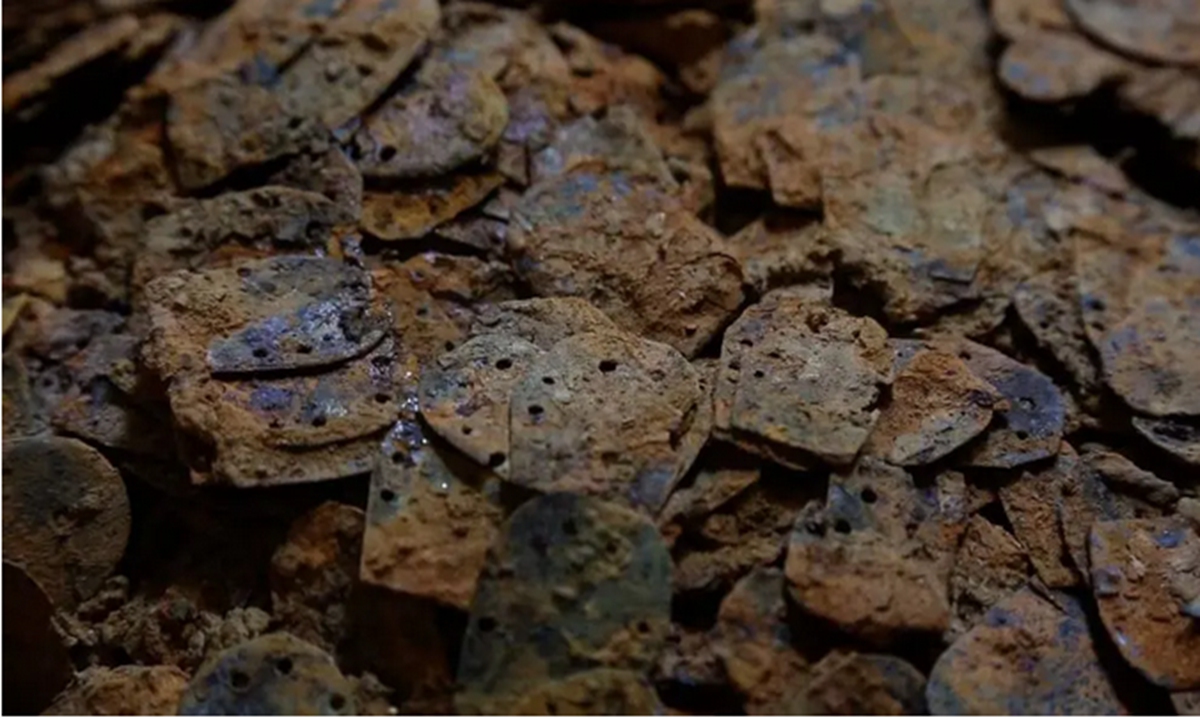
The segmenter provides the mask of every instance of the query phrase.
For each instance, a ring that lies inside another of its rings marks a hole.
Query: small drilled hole
[[[405,458],[404,454],[400,452],[394,452],[391,457],[392,463],[399,464],[403,462]]]
[[[463,426],[461,431],[463,435],[470,436],[473,432],[473,428],[469,426]]]
[[[757,370],[753,372],[753,376],[760,379],[766,376],[763,370]]]
[[[311,423],[313,427],[322,427],[326,425],[327,421],[326,417],[322,415],[318,415],[312,419]]]
[[[260,359],[266,358],[268,355],[268,351],[264,348],[257,348],[252,351],[253,357]]]
[[[396,494],[393,490],[389,489],[382,489],[379,495],[380,499],[387,503],[393,502],[396,498]]]
[[[281,658],[275,663],[276,668],[280,673],[285,675],[290,674],[293,669],[293,661],[289,658]]]
[[[453,342],[447,340],[444,344],[444,349],[448,352],[454,350],[455,346]]]
[[[599,368],[601,372],[608,373],[612,372],[616,369],[617,365],[616,361],[610,360],[604,360],[599,363]]]
[[[1020,440],[1027,440],[1029,436],[1028,431],[1020,430],[1015,433],[1017,438]]]
[[[502,370],[506,370],[511,368],[513,363],[510,359],[505,358],[497,361],[495,364],[496,369]]]
[[[848,534],[851,529],[849,523],[845,520],[837,520],[834,525],[834,530],[839,533],[844,534]]]
[[[335,694],[330,697],[330,707],[336,712],[343,710],[345,707],[347,702],[345,697],[339,694]]]
[[[555,385],[555,380],[551,377],[542,377],[542,383],[546,385]]]
[[[544,412],[544,408],[539,405],[532,405],[528,407],[528,413],[531,415],[536,416],[540,415]]]
[[[651,628],[649,624],[645,621],[640,621],[636,624],[636,628],[639,633],[644,634],[649,633]]]
[[[246,673],[240,670],[235,670],[230,675],[230,685],[235,689],[241,690],[247,688],[250,683],[250,678]]]
[[[878,498],[876,492],[870,488],[864,488],[861,492],[860,496],[865,503],[872,504],[876,502]]]
[[[375,402],[382,404],[389,402],[391,400],[391,396],[385,393],[377,393],[374,397]]]
[[[381,149],[380,157],[383,162],[388,162],[395,158],[398,152],[396,148],[392,146],[386,146]]]
[[[506,455],[503,453],[497,452],[489,455],[488,462],[488,466],[491,468],[496,468],[504,464],[506,460]]]
[[[297,347],[297,353],[304,355],[310,354],[314,350],[311,346],[307,344],[302,344]]]

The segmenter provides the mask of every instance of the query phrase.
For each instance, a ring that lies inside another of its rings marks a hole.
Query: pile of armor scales
[[[1200,702],[1200,8],[1198,0],[585,0],[500,4],[439,0],[6,0],[4,13],[3,504],[4,711],[61,714],[693,714],[1023,714],[1196,713]]]

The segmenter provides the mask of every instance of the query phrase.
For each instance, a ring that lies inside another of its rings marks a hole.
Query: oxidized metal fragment
[[[336,364],[365,354],[382,341],[387,317],[373,307],[369,275],[351,266],[328,258],[288,256],[197,273],[181,273],[154,281],[147,289],[147,299],[152,303],[151,320],[155,334],[147,361],[165,380],[206,367],[211,374],[238,375],[299,369]]]
[[[1191,466],[1200,466],[1200,428],[1195,421],[1190,422],[1183,419],[1134,417],[1131,422],[1135,431],[1155,446],[1179,460]]]
[[[832,477],[825,509],[810,507],[798,516],[789,541],[785,568],[791,596],[803,610],[831,623],[846,632],[871,642],[887,642],[905,633],[942,633],[950,627],[951,614],[948,596],[949,567],[958,536],[950,517],[939,512],[938,499],[918,490],[907,472],[874,459],[864,459],[849,474]]]
[[[18,563],[41,586],[57,608],[70,609],[91,597],[116,567],[125,552],[131,522],[129,502],[123,481],[117,471],[99,452],[77,440],[53,436],[5,440],[3,461],[4,553],[6,560]]]
[[[1131,56],[1154,63],[1200,66],[1200,23],[1200,4],[1192,0],[1154,0],[1150,2],[1132,3],[1120,0],[1063,0],[1072,18],[1081,29],[1101,42]]]
[[[503,335],[477,335],[452,351],[442,356],[422,375],[419,393],[421,416],[438,434],[478,463],[493,469],[502,477],[508,477],[510,397],[527,372],[544,354],[539,348],[521,339]]]
[[[355,715],[353,688],[336,666],[330,656],[320,649],[286,633],[273,633],[235,646],[213,657],[196,672],[176,711],[181,715]]]
[[[1177,518],[1098,522],[1092,528],[1089,540],[1092,588],[1105,628],[1124,658],[1154,684],[1173,690],[1194,690],[1200,687],[1200,666],[1194,661],[1200,654],[1200,636],[1196,630],[1200,608],[1200,539],[1195,528]]]
[[[931,672],[926,696],[931,713],[946,715],[989,714],[1123,714],[1127,712],[1101,664],[1081,605],[1072,597],[1055,593],[1050,600],[1027,588],[1012,595],[990,609],[979,624],[959,639],[940,657]]]
[[[511,433],[508,479],[516,484],[546,492],[567,491],[595,495],[654,512],[666,501],[667,496],[695,459],[709,433],[711,421],[702,410],[703,393],[698,372],[675,350],[666,345],[621,334],[582,334],[569,337],[530,363],[521,380],[513,388],[510,401]]]
[[[571,494],[554,493],[527,502],[510,517],[488,554],[474,599],[459,664],[457,706],[462,713],[504,712],[519,705],[523,698],[547,681],[564,681],[581,672],[602,668],[644,673],[650,669],[663,646],[671,615],[670,557],[654,526],[633,511],[595,499]]]
[[[523,339],[543,350],[549,350],[561,340],[574,335],[587,333],[616,334],[620,332],[616,325],[603,313],[585,301],[577,298],[567,297],[549,297],[509,301],[480,307],[476,319],[471,328],[471,335],[491,334]]]
[[[500,140],[509,119],[508,102],[503,92],[488,74],[434,63],[423,66],[415,81],[366,118],[351,142],[351,156],[366,178],[374,179],[402,179],[441,176],[483,158]]]
[[[801,689],[789,693],[785,705],[787,713],[801,715],[919,715],[926,712],[924,694],[926,679],[917,669],[901,658],[888,655],[854,653],[834,650],[813,667],[810,672],[812,679]]]
[[[1016,539],[1021,543],[1040,579],[1050,588],[1061,589],[1078,586],[1081,582],[1080,572],[1070,558],[1060,519],[1062,497],[1067,487],[1078,488],[1079,459],[1073,450],[1064,443],[1056,457],[1046,465],[1023,469],[1019,477],[999,489],[999,497]]]
[[[43,714],[80,716],[87,715],[109,716],[114,715],[175,715],[179,706],[180,700],[187,687],[189,678],[181,669],[169,665],[147,666],[126,665],[113,668],[91,667],[82,672]]]
[[[290,116],[312,118],[330,130],[337,129],[366,109],[377,100],[426,45],[429,35],[437,28],[440,18],[440,7],[436,0],[346,0],[343,8],[331,19],[303,54],[285,69],[276,89],[281,109]]]
[[[668,344],[691,358],[727,323],[742,301],[741,271],[724,240],[653,183],[624,173],[601,174],[587,168],[568,175],[552,178],[530,189],[514,209],[509,231],[509,245],[515,254],[514,267],[538,294],[582,297],[604,312],[622,328]]]
[[[785,702],[793,686],[809,677],[809,663],[793,644],[785,598],[785,577],[777,568],[757,568],[739,581],[721,603],[717,619],[717,653],[733,686],[746,697],[746,710],[751,715],[780,714],[789,709]]]
[[[397,423],[383,443],[371,480],[359,575],[364,582],[462,609],[469,607],[489,547],[498,536],[503,514],[499,477],[435,438],[427,440],[418,425],[407,420]]]
[[[420,239],[460,214],[481,203],[495,190],[503,184],[503,178],[494,171],[461,173],[451,176],[448,181],[430,181],[407,187],[368,190],[363,197],[362,228],[373,236],[388,241]]]
[[[785,458],[798,452],[841,466],[850,463],[867,439],[878,418],[881,393],[892,382],[891,359],[885,331],[873,320],[855,317],[810,298],[806,293],[787,290],[770,294],[763,302],[747,310],[725,333],[721,353],[722,365],[714,390],[715,428],[723,435],[784,464],[804,467],[804,459],[788,462]]]
[[[332,653],[349,634],[347,608],[351,592],[357,580],[364,524],[363,512],[358,508],[333,502],[326,502],[300,518],[289,529],[288,538],[276,551],[271,560],[270,574],[273,615],[283,629],[306,641]]]
[[[993,408],[1006,403],[995,388],[973,374],[963,361],[953,355],[935,351],[925,351],[916,355],[897,376],[892,385],[890,402],[885,406],[866,443],[865,451],[895,464],[904,466],[929,464],[949,454],[985,430],[991,422]]]

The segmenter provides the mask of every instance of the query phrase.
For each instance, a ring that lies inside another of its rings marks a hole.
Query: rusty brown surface
[[[138,713],[579,714],[1160,713],[1192,710],[1200,435],[1200,248],[1200,28],[1196,0],[644,0],[544,3],[459,0],[46,0],[5,6],[3,281],[6,601],[6,712]],[[8,666],[29,670],[14,692]]]
[[[1193,662],[1199,641],[1195,632],[1197,597],[1200,592],[1200,541],[1194,528],[1174,518],[1101,522],[1093,526],[1089,539],[1092,589],[1106,629],[1123,656],[1153,683],[1172,690],[1190,690],[1200,687],[1200,671]]]
[[[1047,599],[1028,589],[1015,593],[991,608],[978,626],[957,640],[938,660],[931,673],[926,695],[931,712],[939,714],[1122,713],[1126,711],[1105,673],[1088,630],[1083,609],[1075,599],[1060,594]]]

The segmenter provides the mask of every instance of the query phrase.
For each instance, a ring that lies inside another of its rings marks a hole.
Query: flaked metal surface
[[[296,520],[289,529],[288,536],[272,556],[270,570],[272,612],[283,630],[332,653],[350,634],[347,607],[357,578],[364,525],[363,511],[355,507],[327,501]]]
[[[1196,631],[1200,592],[1200,539],[1195,528],[1177,518],[1099,522],[1093,526],[1089,537],[1092,589],[1104,626],[1123,657],[1152,683],[1173,690],[1193,690],[1200,687],[1200,671],[1195,662],[1200,644]]]
[[[147,666],[126,665],[114,668],[92,667],[80,674],[43,714],[48,715],[128,715],[163,716],[176,714],[180,699],[187,687],[189,678],[181,669],[169,665]]]
[[[169,392],[178,429],[202,442],[195,468],[202,473],[192,481],[205,483],[212,479],[243,487],[309,482],[360,475],[372,470],[378,440],[396,419],[399,400],[392,340],[386,340],[364,358],[323,373],[278,378],[225,380],[193,375],[173,381]]]
[[[425,438],[421,427],[409,421],[402,421],[392,428],[383,444],[371,479],[359,576],[364,582],[464,609],[468,608],[489,548],[497,538],[504,515],[499,477],[440,441]]]
[[[481,306],[477,317],[471,328],[472,335],[492,334],[518,338],[528,342],[543,350],[549,350],[560,341],[573,335],[588,333],[615,334],[619,332],[618,328],[606,315],[584,300],[570,297],[549,297],[517,300]]]
[[[508,475],[510,400],[514,390],[544,353],[538,347],[518,338],[502,335],[478,335],[441,357],[422,377],[419,392],[421,416],[438,434],[478,463],[491,468],[503,477]]]
[[[788,463],[787,455],[800,453],[839,465],[850,463],[865,442],[879,416],[881,393],[892,381],[892,364],[885,331],[871,319],[853,317],[838,309],[811,300],[805,292],[778,291],[746,311],[724,334],[721,356],[722,364],[714,389],[715,427],[718,432],[785,464],[805,466],[803,458]]]
[[[1180,490],[1174,484],[1164,480],[1151,471],[1142,468],[1123,455],[1099,444],[1086,444],[1081,449],[1080,457],[1085,467],[1092,473],[1099,476],[1104,483],[1115,491],[1126,495],[1144,504],[1168,510],[1174,507],[1180,496]]]
[[[218,182],[237,170],[258,165],[306,150],[319,148],[328,142],[323,129],[306,116],[289,114],[276,95],[260,85],[246,83],[234,73],[206,78],[173,93],[167,115],[166,135],[175,160],[176,173],[182,186],[189,189],[200,189]]]
[[[42,586],[57,608],[69,609],[90,598],[122,559],[130,533],[130,507],[124,483],[114,467],[97,451],[75,439],[48,436],[4,441],[4,543],[6,560],[19,563],[34,581]]]
[[[515,268],[538,294],[582,297],[604,312],[622,328],[671,345],[691,358],[732,318],[742,300],[741,271],[722,238],[651,183],[623,173],[600,173],[585,167],[574,173],[545,181],[531,189],[514,209],[508,241],[515,255]]]
[[[362,228],[373,236],[388,241],[413,240],[421,238],[462,213],[481,203],[494,191],[503,184],[503,178],[495,172],[467,172],[452,176],[446,181],[435,181],[410,187],[387,190],[368,190],[363,198]]]
[[[778,568],[757,568],[741,579],[724,599],[718,612],[716,651],[733,686],[746,697],[746,709],[749,714],[779,714],[791,710],[786,703],[792,687],[809,679],[809,662],[794,645],[785,598],[786,579]]]
[[[440,19],[439,4],[434,0],[346,0],[344,5],[300,57],[286,68],[275,91],[285,112],[298,117],[314,118],[327,128],[335,129],[354,118],[376,101],[425,46]]]
[[[1103,668],[1090,634],[1084,610],[1076,599],[1058,593],[1048,599],[1027,588],[1012,595],[992,607],[977,626],[957,640],[934,664],[926,694],[930,711],[935,714],[1122,714],[1127,712]]]
[[[206,368],[213,374],[246,374],[299,369],[333,364],[364,355],[382,340],[387,317],[372,307],[370,282],[367,274],[347,264],[325,258],[296,256],[274,258],[196,273],[183,273],[156,280],[146,290],[154,308],[151,314],[153,337],[147,360],[160,376],[168,380],[180,373]]]
[[[954,355],[935,351],[926,351],[917,354],[896,377],[891,388],[891,399],[883,410],[867,441],[865,451],[901,466],[929,464],[949,454],[984,431],[992,421],[994,407],[1006,403],[994,387],[974,375],[964,362]]]
[[[387,261],[371,269],[372,281],[391,313],[393,334],[402,339],[400,363],[404,370],[406,383],[419,381],[419,371],[444,353],[452,350],[468,338],[470,329],[477,316],[476,306],[514,299],[513,277],[508,267],[497,262],[437,252],[426,252],[402,261]]]
[[[1092,527],[1099,522],[1133,519],[1151,512],[1150,508],[1138,504],[1131,498],[1110,488],[1099,473],[1084,464],[1073,450],[1069,453],[1064,450],[1064,456],[1068,459],[1067,472],[1060,476],[1062,491],[1058,501],[1058,512],[1062,534],[1071,562],[1086,583],[1091,584],[1090,565],[1088,558],[1088,538]]]
[[[954,559],[954,567],[950,580],[950,595],[954,618],[951,624],[952,637],[977,625],[987,610],[1013,592],[1027,584],[1029,578],[1028,563],[1024,547],[1003,527],[977,514],[967,524]]]
[[[1006,87],[1026,99],[1043,103],[1057,103],[1081,99],[1101,89],[1104,85],[1121,80],[1131,72],[1130,65],[1121,59],[1094,46],[1085,39],[1072,34],[1054,33],[1033,33],[1020,39],[1005,49],[999,65],[998,76]]]
[[[1024,549],[1039,578],[1050,588],[1063,589],[1081,585],[1081,568],[1077,568],[1070,557],[1060,520],[1063,492],[1073,492],[1077,486],[1078,458],[1069,446],[1064,445],[1055,459],[1042,466],[1024,469],[1017,478],[1000,488],[999,495],[1006,516],[1013,529],[1013,533]]]
[[[918,715],[926,712],[923,693],[926,679],[922,673],[905,660],[895,656],[834,651],[813,666],[810,673],[813,678],[803,687],[790,693],[785,704],[789,713],[811,715]]]
[[[449,65],[426,64],[411,84],[366,118],[351,142],[351,156],[366,177],[374,179],[397,179],[439,176],[482,158],[499,142],[509,119],[508,102],[502,90],[488,74]]]
[[[1064,0],[1064,4],[1073,19],[1081,29],[1101,42],[1131,56],[1152,62],[1196,66],[1200,66],[1200,49],[1197,45],[1200,29],[1197,19],[1200,15],[1200,6],[1192,0],[1179,0],[1133,3],[1121,0]]]
[[[1098,361],[1087,339],[1079,307],[1075,299],[1073,277],[1063,272],[1049,272],[1029,278],[1018,286],[1013,296],[1013,306],[1021,323],[1032,333],[1039,346],[1051,354],[1067,371],[1080,389],[1094,391],[1100,383]]]
[[[316,674],[293,685],[296,660],[203,691],[221,711],[445,714],[457,711],[543,714],[1049,712],[1188,712],[1189,633],[1195,568],[1141,539],[1108,543],[1125,591],[1077,606],[1080,593],[1106,594],[1088,538],[1096,527],[1197,526],[1196,455],[1197,218],[1191,191],[1200,161],[1200,66],[1191,61],[1195,0],[905,0],[567,3],[557,7],[435,0],[50,0],[5,8],[5,128],[14,138],[4,172],[5,442],[89,445],[105,456],[128,488],[129,548],[97,572],[104,581],[58,609],[44,647],[13,656],[6,620],[6,662],[49,658],[79,672],[68,692],[27,712],[174,712],[190,673],[271,629],[287,631],[328,653]],[[55,517],[11,541],[12,475],[6,462],[6,553],[62,525]],[[119,531],[83,549],[106,554]]]
[[[545,681],[563,680],[582,671],[599,667],[636,672],[648,671],[665,639],[670,613],[670,557],[655,528],[636,513],[596,499],[555,492],[527,502],[509,518],[488,555],[471,608],[458,671],[460,689],[455,702],[461,712],[503,711]]]
[[[803,610],[869,642],[886,642],[902,633],[940,633],[949,629],[951,619],[948,586],[953,551],[960,533],[953,512],[943,513],[938,493],[919,490],[905,471],[877,460],[865,459],[845,475],[832,476],[825,508],[810,505],[798,516],[789,541],[785,568],[791,596]]]
[[[1200,240],[1185,227],[1173,232],[1146,232],[1127,235],[1106,227],[1073,234],[1078,297],[1088,335],[1098,352],[1105,381],[1132,409],[1154,416],[1200,414],[1200,398],[1195,397],[1193,379],[1195,367],[1186,359],[1195,356],[1195,292],[1200,274]]]
[[[578,334],[561,341],[529,366],[520,382],[513,388],[510,401],[511,433],[508,479],[513,483],[545,492],[566,491],[599,496],[649,510],[657,511],[697,455],[710,427],[699,406],[703,398],[699,374],[675,348],[624,334]]]
[[[243,261],[261,258],[274,252],[310,253],[323,247],[332,235],[335,226],[356,219],[350,210],[330,201],[326,196],[306,190],[279,186],[268,186],[244,192],[229,193],[212,199],[176,204],[173,212],[154,218],[145,224],[143,245],[132,262],[133,281],[136,288],[135,301],[140,299],[149,283],[174,271],[236,265]]]
[[[1148,418],[1134,417],[1131,422],[1135,431],[1152,444],[1177,459],[1191,466],[1200,466],[1200,429],[1194,421],[1166,418]]]
[[[262,715],[353,715],[355,710],[352,686],[325,652],[286,633],[273,633],[235,646],[212,658],[194,675],[176,711],[181,715],[232,715],[239,714]]]
[[[1065,406],[1062,394],[1050,378],[1036,369],[1020,363],[993,349],[967,340],[933,341],[930,347],[958,357],[974,375],[994,387],[1007,407],[997,407],[996,420],[982,439],[964,452],[964,463],[971,466],[994,468],[1011,468],[1053,456],[1058,452],[1065,429]],[[909,341],[896,341],[897,362],[903,367],[922,345]]]

